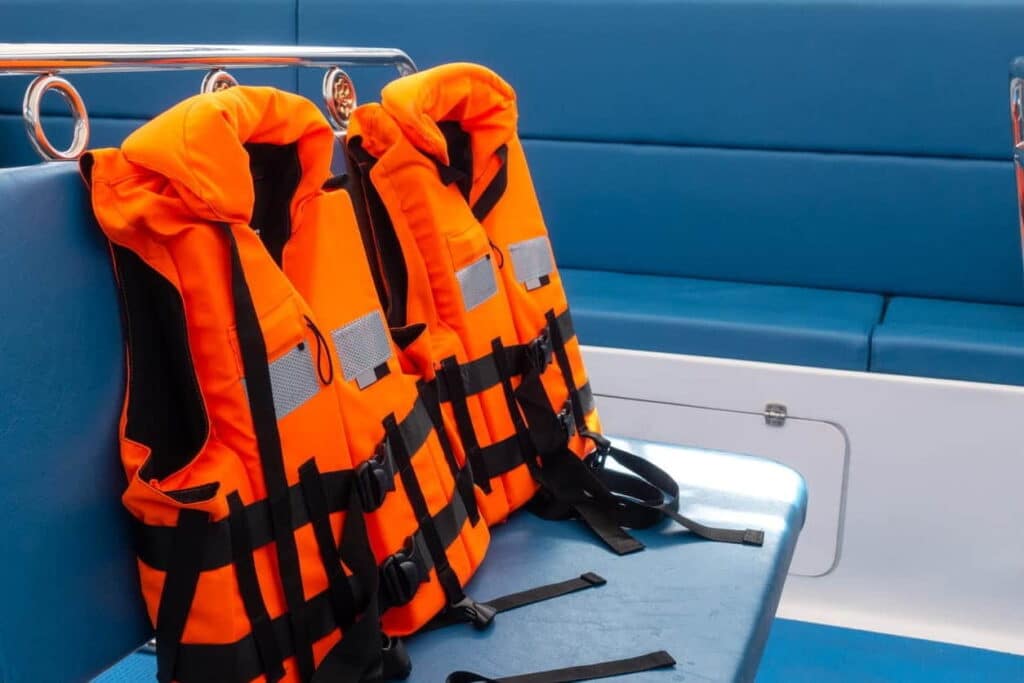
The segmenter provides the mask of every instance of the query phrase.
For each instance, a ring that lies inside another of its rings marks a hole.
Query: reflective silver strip
[[[514,269],[516,279],[525,285],[528,290],[532,290],[544,284],[541,279],[551,273],[554,269],[554,262],[548,237],[542,236],[509,245],[509,250]]]
[[[455,272],[462,292],[465,309],[470,311],[485,302],[497,293],[497,285],[490,254],[485,254],[482,258]]]
[[[380,366],[386,364],[391,357],[392,351],[387,330],[385,326],[383,316],[379,310],[375,310],[354,320],[331,333],[338,355],[345,381],[355,380],[361,389],[371,385],[379,379],[375,370]]]
[[[269,364],[269,371],[274,404],[275,414],[279,420],[305,403],[320,391],[320,383],[316,375],[311,353],[307,345],[303,343]]]

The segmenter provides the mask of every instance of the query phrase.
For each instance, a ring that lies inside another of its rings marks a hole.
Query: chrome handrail
[[[46,160],[75,160],[88,146],[89,129],[88,116],[81,96],[68,80],[57,74],[197,70],[207,70],[200,92],[209,92],[238,84],[236,79],[226,69],[282,67],[321,67],[327,70],[323,81],[322,92],[332,126],[342,135],[348,124],[347,118],[356,105],[355,88],[342,66],[389,66],[395,68],[400,76],[415,72],[416,66],[407,53],[395,48],[253,45],[76,44],[22,43],[0,43],[0,75],[36,75],[23,100],[23,115],[29,139],[39,154]],[[59,93],[70,105],[74,131],[72,142],[66,150],[58,150],[47,139],[42,126],[39,105],[43,95],[51,89]]]

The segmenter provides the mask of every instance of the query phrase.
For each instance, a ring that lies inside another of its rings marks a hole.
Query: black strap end
[[[607,580],[603,577],[593,572],[589,572],[582,574],[580,578],[593,586],[598,587],[603,586],[607,584]]]
[[[750,545],[759,547],[764,545],[764,530],[746,529],[743,534],[742,544],[746,545]]]

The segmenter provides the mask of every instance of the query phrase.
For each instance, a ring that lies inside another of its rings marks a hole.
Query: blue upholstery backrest
[[[176,0],[172,2],[150,2],[143,0],[5,0],[0,3],[0,40],[23,42],[295,44],[296,32],[296,0]],[[93,146],[117,145],[138,124],[181,100],[198,92],[203,73],[193,71],[184,73],[75,75],[69,77],[83,96],[93,122]],[[20,111],[28,77],[4,77],[0,79],[0,167],[34,163],[38,159],[26,139]],[[237,71],[235,75],[244,83],[271,85],[294,91],[296,84],[295,71],[287,69]],[[44,110],[57,116],[47,122],[47,132],[53,131],[54,143],[65,144],[70,135],[66,105],[56,96],[46,97]]]
[[[1024,6],[1019,0],[517,0],[442,0],[257,0],[253,2],[187,0],[166,5],[115,0],[44,0],[4,5],[0,17],[7,40],[122,40],[128,26],[133,40],[158,42],[209,41],[394,45],[407,49],[422,67],[453,60],[479,61],[495,68],[512,82],[521,97],[522,129],[560,262],[563,266],[983,301],[1024,304],[1024,289],[1009,148],[1006,70],[1019,49]],[[96,143],[114,144],[141,119],[194,91],[199,74],[169,76],[98,76],[91,82],[77,76],[96,119]],[[0,165],[33,160],[17,116],[23,83],[0,81],[0,151]],[[241,74],[244,81],[294,86],[294,74]],[[300,76],[302,92],[318,99],[318,73]],[[375,99],[377,88],[359,80],[361,99]]]
[[[0,358],[0,445],[0,469],[3,473],[0,506],[4,559],[0,564],[0,679],[5,683],[43,683],[87,680],[146,640],[149,630],[139,591],[128,517],[119,500],[125,486],[115,438],[124,380],[121,328],[115,284],[104,239],[93,221],[84,185],[73,165],[53,164],[39,167],[0,170],[0,203],[4,240],[0,255]]]
[[[521,1],[302,0],[299,16],[299,40],[308,44],[342,40],[403,46],[423,67],[455,59],[483,62],[508,77],[520,95],[522,132],[560,261],[565,266],[1024,304],[1008,125],[1007,66],[1021,47],[1024,5],[1018,0],[554,0]]]

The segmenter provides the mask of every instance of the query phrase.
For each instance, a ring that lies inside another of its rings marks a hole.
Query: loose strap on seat
[[[671,667],[676,663],[673,657],[667,652],[663,650],[635,657],[532,673],[496,678],[491,678],[475,673],[463,671],[454,672],[447,677],[447,683],[569,683],[613,677]]]
[[[604,586],[607,582],[604,578],[594,572],[587,572],[575,578],[560,582],[542,585],[482,602],[477,604],[496,615],[526,606],[575,593],[584,590]],[[425,626],[421,631],[429,631],[453,625],[473,622],[472,616],[463,611],[455,610],[446,610]]]
[[[698,522],[679,513],[679,485],[669,474],[646,459],[613,446],[603,437],[588,432],[583,434],[598,441],[598,449],[594,455],[594,465],[600,473],[600,477],[619,501],[620,505],[617,515],[618,523],[633,528],[642,528],[658,522],[662,516],[668,517],[694,534],[702,538],[713,541],[759,546],[764,543],[764,531],[756,529],[734,529],[715,527]],[[606,469],[605,462],[609,457],[637,476]],[[657,500],[652,500],[652,491],[656,491]]]

